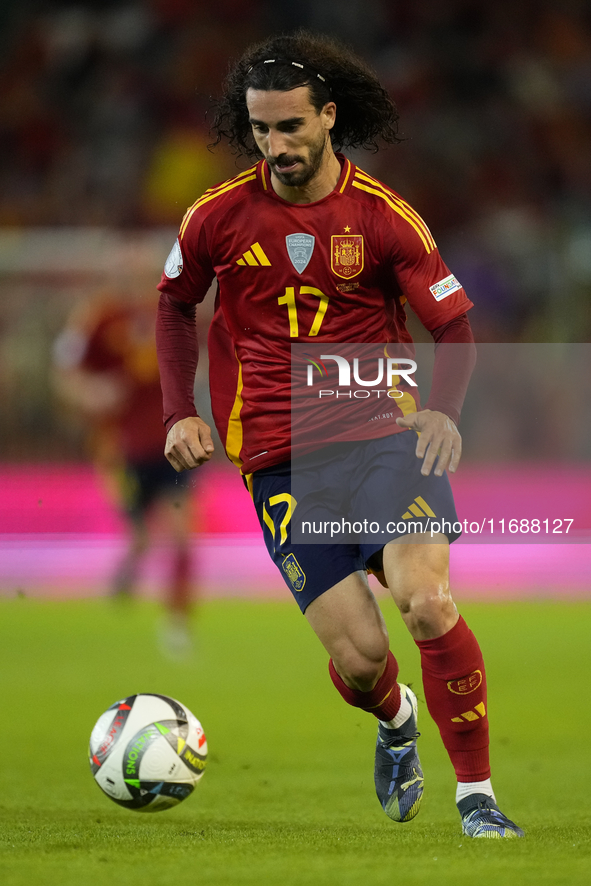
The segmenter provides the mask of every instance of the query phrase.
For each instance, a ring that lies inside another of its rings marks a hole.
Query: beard
[[[306,184],[316,175],[322,164],[323,157],[325,150],[325,137],[323,134],[317,142],[311,145],[309,151],[309,159],[306,161],[298,155],[291,155],[283,154],[276,158],[267,158],[267,161],[273,173],[281,184],[290,187],[300,187]],[[283,166],[287,166],[297,161],[302,164],[302,168],[296,171],[284,173],[278,171],[276,167],[278,163]]]

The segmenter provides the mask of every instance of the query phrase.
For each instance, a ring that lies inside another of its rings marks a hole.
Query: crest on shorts
[[[315,243],[315,237],[311,235],[303,233],[297,233],[286,236],[286,244],[288,255],[296,271],[300,274],[305,270],[313,254]]]
[[[349,279],[360,274],[364,266],[364,244],[362,235],[354,235],[347,234],[343,235],[333,235],[331,238],[331,267],[333,272],[342,278]]]
[[[306,582],[306,577],[297,560],[293,553],[289,553],[284,559],[281,566],[289,581],[296,592],[302,591]]]

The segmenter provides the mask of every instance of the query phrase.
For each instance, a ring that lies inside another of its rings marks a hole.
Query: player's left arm
[[[422,474],[428,476],[437,460],[434,472],[436,476],[441,476],[445,470],[456,472],[461,457],[462,443],[457,424],[476,357],[476,350],[468,316],[464,313],[431,331],[435,342],[435,362],[431,392],[425,408],[396,420],[400,427],[413,429],[420,433],[416,449],[417,457],[423,459]]]
[[[473,306],[461,284],[444,263],[430,232],[420,217],[413,214],[414,224],[408,224],[398,217],[396,221],[397,237],[391,248],[393,266],[400,289],[423,324],[430,332],[435,342],[435,362],[431,392],[424,409],[397,419],[398,426],[412,428],[420,433],[416,454],[424,461],[421,470],[426,477],[435,466],[435,474],[440,477],[447,468],[453,473],[457,469],[461,455],[461,439],[457,426],[468,383],[475,361],[475,349],[474,340],[466,312]]]

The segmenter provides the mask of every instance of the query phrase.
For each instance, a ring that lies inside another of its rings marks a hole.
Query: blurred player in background
[[[417,704],[411,688],[397,682],[398,668],[379,607],[367,584],[366,569],[380,573],[419,649],[426,701],[457,774],[456,801],[466,836],[495,839],[522,836],[522,831],[498,809],[490,778],[486,677],[480,646],[454,605],[449,586],[449,542],[458,537],[450,529],[457,519],[446,469],[456,470],[462,449],[457,423],[474,360],[473,338],[466,312],[472,305],[461,285],[444,264],[425,222],[400,196],[335,152],[335,147],[377,147],[377,139],[396,143],[397,110],[372,71],[347,49],[327,39],[300,32],[249,48],[230,72],[213,127],[219,137],[259,162],[233,179],[208,190],[187,212],[162,277],[157,337],[168,435],[166,453],[179,472],[209,461],[213,448],[209,428],[196,413],[192,397],[196,363],[194,315],[215,274],[219,290],[209,337],[210,379],[214,417],[229,457],[240,467],[255,502],[268,550],[314,631],[330,655],[330,677],[345,701],[374,715],[379,720],[375,762],[375,787],[384,812],[394,821],[407,822],[418,813],[423,791],[423,775],[417,749]],[[338,446],[312,452],[311,468],[323,490],[327,471],[337,472],[339,486],[349,485],[380,526],[399,520],[387,543],[294,545],[291,539],[294,511],[303,506],[291,494],[291,456],[297,453],[291,431],[291,343],[323,342],[332,354],[339,343],[410,343],[404,304],[408,302],[436,342],[433,384],[424,409],[410,392],[359,426],[359,436],[351,438],[347,418],[334,422],[332,411],[315,411],[314,421],[326,423],[324,440]],[[424,519],[420,533],[407,537],[404,520],[412,513]],[[446,520],[450,530],[428,536],[428,515]]]
[[[134,596],[142,562],[153,540],[165,538],[171,571],[165,595],[168,616],[160,638],[164,651],[179,655],[190,649],[189,619],[191,604],[190,505],[189,484],[178,483],[178,475],[162,455],[165,433],[162,423],[161,392],[154,335],[156,304],[149,296],[120,292],[105,292],[76,308],[54,347],[58,389],[61,395],[84,419],[88,434],[87,442],[93,461],[105,479],[126,521],[130,539],[111,583],[114,598],[123,599]]]

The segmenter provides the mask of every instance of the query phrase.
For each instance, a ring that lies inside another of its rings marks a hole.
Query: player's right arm
[[[190,416],[177,422],[168,431],[165,449],[165,455],[173,467],[179,472],[197,467],[210,459],[214,450],[210,427],[198,416]]]
[[[214,449],[209,426],[198,416],[195,406],[193,389],[198,360],[198,346],[195,319],[196,304],[204,298],[214,274],[198,225],[196,231],[186,231],[187,237],[179,236],[166,263],[159,287],[161,293],[156,324],[156,338],[164,412],[164,422],[167,432],[165,456],[178,472],[196,467],[210,459]]]
[[[173,467],[179,472],[197,467],[210,459],[214,449],[209,426],[198,415],[195,407],[193,389],[198,360],[198,348],[195,324],[195,308],[163,292],[159,303],[156,327],[156,336],[164,410],[164,419],[167,432],[165,455]]]

